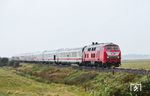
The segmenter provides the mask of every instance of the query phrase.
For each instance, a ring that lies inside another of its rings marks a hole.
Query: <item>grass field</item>
[[[137,69],[141,69],[150,70],[150,60],[125,60],[127,61],[123,61],[121,67],[122,68],[128,68]]]
[[[62,84],[58,84],[52,83],[49,84],[43,83],[38,82],[34,80],[32,80],[28,78],[17,75],[13,72],[13,70],[4,69],[0,68],[0,96],[88,96],[87,93],[83,92],[85,91],[75,86],[70,86]]]
[[[142,85],[142,91],[139,96],[150,96],[150,76],[148,75],[143,75],[124,73],[118,73],[112,74],[112,72],[102,72],[85,70],[81,70],[73,69],[70,67],[59,67],[46,65],[40,64],[22,64],[20,67],[16,68],[15,67],[17,74],[18,74],[25,77],[31,78],[38,81],[43,82],[47,82],[61,84],[65,84],[71,86],[81,87],[87,92],[93,95],[88,95],[91,96],[134,96],[136,95],[130,95],[133,94],[129,89],[130,85],[130,83],[141,83]],[[95,93],[90,93],[93,92]],[[61,94],[60,96],[62,96]],[[77,96],[79,96],[78,94]]]
[[[141,94],[138,96],[150,96],[150,75],[143,75],[124,73],[118,73],[112,74],[112,72],[103,72],[84,70],[80,70],[74,69],[70,67],[59,67],[40,64],[21,64],[21,66],[16,68],[6,67],[0,68],[0,96],[135,96],[135,93],[134,93],[129,90],[130,86],[130,83],[141,83],[142,85],[142,92],[138,93]]]

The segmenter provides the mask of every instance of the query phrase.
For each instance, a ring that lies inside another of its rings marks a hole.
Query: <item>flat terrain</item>
[[[13,72],[13,70],[4,69],[0,68],[0,96],[87,96],[87,93],[83,92],[85,91],[77,87],[73,86],[72,86],[61,84],[49,83],[51,84],[41,83],[36,81],[28,78],[17,75]]]
[[[122,61],[121,69],[122,68],[128,68],[137,69],[141,69],[150,70],[150,60],[125,60],[127,61]]]

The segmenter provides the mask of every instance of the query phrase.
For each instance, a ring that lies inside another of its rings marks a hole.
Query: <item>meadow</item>
[[[121,68],[125,68],[138,69],[150,70],[150,60],[124,60],[123,62],[122,60]]]
[[[131,92],[130,89],[130,83],[137,83],[142,84],[142,92],[139,93],[139,96],[150,96],[150,75],[143,75],[124,73],[118,73],[112,74],[112,72],[103,72],[84,70],[80,70],[69,67],[59,67],[46,65],[40,64],[22,64],[21,67],[15,68],[16,72],[16,74],[20,75],[24,77],[32,79],[39,82],[43,82],[47,84],[55,83],[56,84],[64,84],[70,86],[76,86],[76,88],[80,88],[89,94],[89,96],[135,96],[135,93]],[[75,95],[78,96],[80,95]]]
[[[9,69],[7,68],[0,68],[0,96],[87,96],[89,95],[80,88],[75,86],[70,86],[62,84],[49,83],[49,84],[36,81],[32,79],[21,76],[16,74],[15,71],[10,68]]]
[[[150,75],[143,75],[124,73],[118,73],[118,72],[113,74],[112,72],[100,72],[96,71],[82,70],[75,69],[71,67],[60,67],[48,65],[38,64],[31,64],[24,63],[20,64],[20,67],[14,67],[16,68],[10,67],[0,67],[0,96],[135,96],[137,93],[130,91],[130,83],[137,83],[142,84],[142,91],[138,93],[138,96],[150,96]]]

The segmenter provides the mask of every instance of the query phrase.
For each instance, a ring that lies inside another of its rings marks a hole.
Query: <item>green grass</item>
[[[128,68],[137,69],[141,69],[150,70],[150,60],[129,60],[127,61],[123,61],[121,67],[122,68]]]
[[[72,85],[72,86],[62,84],[58,84],[52,83],[49,84],[38,82],[34,80],[24,77],[17,75],[16,75],[14,70],[10,69],[9,70],[5,68],[0,68],[0,96],[88,96],[88,94],[82,89],[78,87]]]
[[[15,68],[17,73],[23,76],[37,80],[37,81],[51,83],[53,82],[59,84],[64,84],[72,86],[76,86],[78,88],[82,87],[86,92],[91,93],[91,95],[89,96],[135,96],[130,94],[132,94],[129,89],[130,85],[130,83],[141,83],[143,87],[142,86],[143,90],[140,94],[143,94],[140,96],[150,96],[150,76],[148,75],[141,75],[125,73],[115,73],[113,76],[112,72],[103,72],[91,71],[72,69],[71,67],[63,68],[51,66],[43,65],[32,64],[28,65],[29,64],[23,64],[21,67],[17,68]],[[70,89],[73,90],[75,89]],[[94,94],[96,95],[93,95]]]

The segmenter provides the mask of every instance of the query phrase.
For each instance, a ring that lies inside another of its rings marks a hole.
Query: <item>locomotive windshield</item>
[[[106,50],[119,50],[119,47],[115,45],[107,45],[106,48]]]

